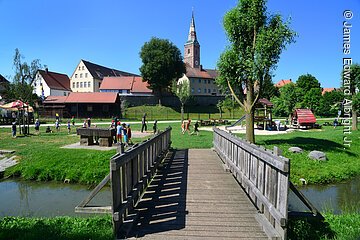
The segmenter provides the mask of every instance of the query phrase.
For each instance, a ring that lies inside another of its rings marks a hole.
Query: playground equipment
[[[260,98],[262,99],[259,99],[255,107],[254,120],[255,123],[257,123],[258,129],[263,129],[270,130],[273,128],[274,124],[272,120],[272,112],[273,104],[269,100],[265,98]],[[227,129],[235,126],[241,124],[242,127],[242,121],[244,121],[246,117],[246,115],[244,115],[234,123],[226,128]]]
[[[313,113],[310,109],[295,109],[292,115],[291,120],[291,126],[294,128],[298,128],[302,127],[309,128],[314,128],[316,123],[316,119]]]

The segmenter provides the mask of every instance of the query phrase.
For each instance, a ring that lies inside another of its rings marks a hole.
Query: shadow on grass
[[[324,139],[305,137],[293,137],[295,138],[285,139],[275,139],[263,140],[263,142],[267,145],[280,145],[287,144],[293,146],[299,147],[306,151],[311,151],[315,150],[327,152],[330,151],[334,151],[343,152],[349,155],[350,156],[357,156],[357,154],[356,154],[345,149],[344,150],[344,145],[338,143],[334,141]]]
[[[289,218],[288,233],[288,239],[291,240],[305,240],[312,239],[310,240],[329,239],[334,239],[335,235],[335,232],[331,229],[329,224],[323,220],[316,218],[294,219]]]

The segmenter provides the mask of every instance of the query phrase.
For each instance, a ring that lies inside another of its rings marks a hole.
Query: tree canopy
[[[181,121],[185,120],[184,119],[184,107],[187,102],[191,97],[190,88],[190,84],[188,79],[181,79],[178,81],[173,81],[173,91],[177,97],[178,97],[181,104]]]
[[[150,88],[155,91],[153,92],[159,96],[159,104],[161,104],[161,100],[162,92],[168,90],[171,86],[172,81],[181,78],[186,71],[185,65],[182,60],[181,52],[173,43],[166,39],[161,39],[154,37],[148,42],[145,42],[141,49],[140,54],[141,59],[143,64],[140,68],[141,75],[144,81],[148,81]]]
[[[13,78],[13,82],[9,85],[8,94],[8,98],[14,100],[20,100],[24,102],[29,102],[31,105],[36,98],[33,93],[33,89],[31,85],[34,80],[37,70],[42,68],[42,66],[39,59],[36,59],[31,62],[30,65],[26,62],[23,62],[24,57],[16,47],[13,61],[15,72],[15,74]]]
[[[236,7],[227,12],[224,18],[224,28],[231,45],[222,53],[218,62],[219,76],[216,83],[228,88],[238,103],[244,108],[246,115],[246,137],[248,141],[255,142],[254,131],[254,111],[255,105],[262,93],[265,79],[271,78],[271,72],[279,61],[280,55],[286,45],[294,41],[295,33],[289,28],[288,23],[283,21],[280,15],[276,14],[271,15],[267,13],[266,4],[266,0],[240,0]],[[244,93],[246,91],[246,99]]]

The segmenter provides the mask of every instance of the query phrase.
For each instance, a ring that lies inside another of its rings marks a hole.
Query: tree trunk
[[[185,121],[184,120],[184,104],[181,104],[181,122]]]
[[[355,109],[352,109],[352,130],[358,130],[357,125],[357,121],[358,123],[357,118],[357,113]]]
[[[246,112],[246,140],[252,143],[255,143],[254,126],[254,112],[253,110],[249,112]]]

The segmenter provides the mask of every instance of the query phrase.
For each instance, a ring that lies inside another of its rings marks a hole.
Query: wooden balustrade
[[[263,227],[266,233],[273,238],[286,239],[286,232],[288,216],[288,199],[290,167],[290,162],[287,158],[280,156],[280,152],[278,148],[274,146],[274,151],[268,150],[240,139],[233,135],[224,131],[214,128],[214,148],[227,167],[238,181],[258,209],[260,214],[257,215],[257,219]]]
[[[128,215],[134,207],[150,181],[154,175],[157,167],[168,151],[171,143],[171,126],[163,132],[159,133],[150,139],[136,145],[122,154],[120,153],[113,156],[110,161],[110,177],[113,203],[112,206],[112,210],[114,230],[116,237],[119,237],[119,231]]]

